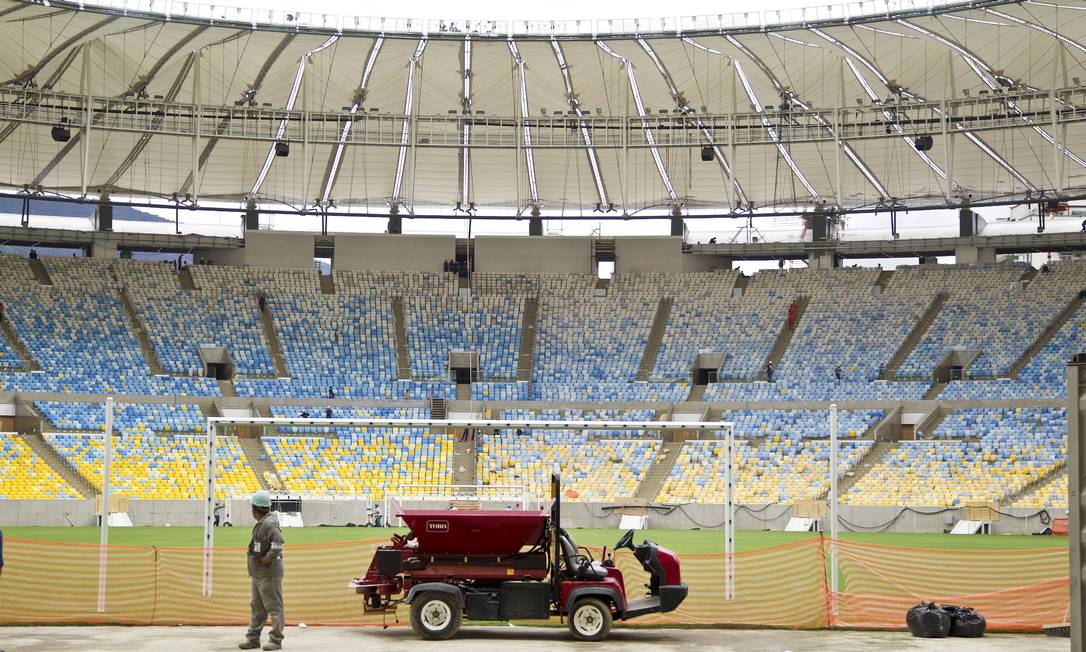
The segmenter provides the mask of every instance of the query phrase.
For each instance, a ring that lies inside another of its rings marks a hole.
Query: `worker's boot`
[[[273,651],[282,649],[281,643],[274,641],[270,641],[263,646],[263,650],[268,651]]]
[[[248,639],[244,642],[239,644],[237,648],[245,650],[258,649],[262,646],[259,639]]]

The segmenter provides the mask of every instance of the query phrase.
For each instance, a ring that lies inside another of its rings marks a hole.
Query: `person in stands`
[[[789,306],[787,315],[788,327],[790,331],[794,331],[795,329],[798,311],[798,302],[794,298]]]
[[[842,380],[843,375],[841,366],[838,363],[835,367],[834,372],[835,377],[838,381]]]
[[[333,412],[332,408],[328,407],[325,411],[325,418],[329,419],[333,418]]]
[[[1084,219],[1082,223],[1081,233],[1082,232],[1086,232],[1086,219]]]
[[[0,323],[2,323],[4,319],[4,305],[1,301],[0,304]]]
[[[772,362],[767,362],[766,369],[766,376],[767,382],[773,382],[773,369]]]
[[[258,293],[258,301],[259,311],[262,313],[266,311],[266,307],[267,303],[266,295],[262,292]]]
[[[30,249],[29,254],[29,258],[30,260],[34,260],[38,259],[38,255],[35,249]]]
[[[327,395],[326,397],[330,399],[335,399],[336,397],[334,389],[332,386],[329,386],[327,390]]]

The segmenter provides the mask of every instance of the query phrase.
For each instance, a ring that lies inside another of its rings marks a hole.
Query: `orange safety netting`
[[[735,554],[735,599],[724,601],[724,554],[681,554],[683,580],[691,587],[688,599],[675,612],[647,616],[635,622],[647,624],[737,625],[815,628],[830,626],[901,628],[907,608],[926,600],[971,606],[985,615],[991,629],[1032,631],[1046,623],[1062,621],[1068,602],[1067,549],[979,551],[915,549],[839,541],[839,593],[830,593],[828,574],[829,540],[814,539]],[[244,548],[215,548],[212,598],[202,597],[203,550],[199,548],[160,548],[109,546],[105,612],[98,613],[99,546],[10,539],[5,541],[5,568],[0,584],[0,623],[108,623],[171,625],[245,624],[248,620],[250,595]],[[362,541],[288,546],[284,594],[288,622],[315,625],[373,625],[383,623],[380,615],[363,616],[361,601],[347,586],[349,579],[362,573],[382,539]],[[640,596],[648,577],[628,552],[622,550],[616,557],[631,599]]]

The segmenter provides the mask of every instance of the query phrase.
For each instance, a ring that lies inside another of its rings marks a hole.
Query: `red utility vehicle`
[[[578,546],[560,524],[560,480],[552,475],[552,503],[549,515],[545,510],[531,511],[405,509],[399,515],[412,530],[406,536],[393,535],[391,545],[378,548],[363,578],[355,578],[350,584],[363,598],[366,613],[394,611],[399,604],[409,605],[412,628],[424,639],[445,640],[456,634],[464,619],[488,621],[565,617],[574,639],[598,642],[608,634],[614,619],[626,620],[653,613],[673,611],[686,597],[689,589],[681,580],[679,560],[673,552],[647,540],[635,547],[631,529],[615,544],[615,549],[630,549],[650,577],[646,596],[629,600],[622,573],[604,548],[598,562],[587,548]]]

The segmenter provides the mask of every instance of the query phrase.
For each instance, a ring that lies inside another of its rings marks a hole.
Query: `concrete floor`
[[[1069,639],[1044,637],[1040,635],[993,635],[980,639],[950,639],[936,640],[914,639],[905,632],[747,630],[699,629],[626,629],[613,630],[603,649],[634,652],[672,650],[688,650],[793,652],[831,650],[835,652],[939,650],[966,652],[983,650],[1012,652],[1057,650],[1063,652],[1070,649]],[[383,630],[375,628],[287,628],[284,650],[343,650],[387,650],[391,652],[417,652],[421,647],[456,652],[498,652],[514,646],[517,651],[585,650],[589,644],[574,644],[565,628],[503,627],[466,627],[451,641],[430,643],[418,640],[409,628],[400,627]],[[0,627],[0,650],[7,652],[80,650],[138,652],[184,652],[236,650],[244,635],[243,628],[200,627]]]

